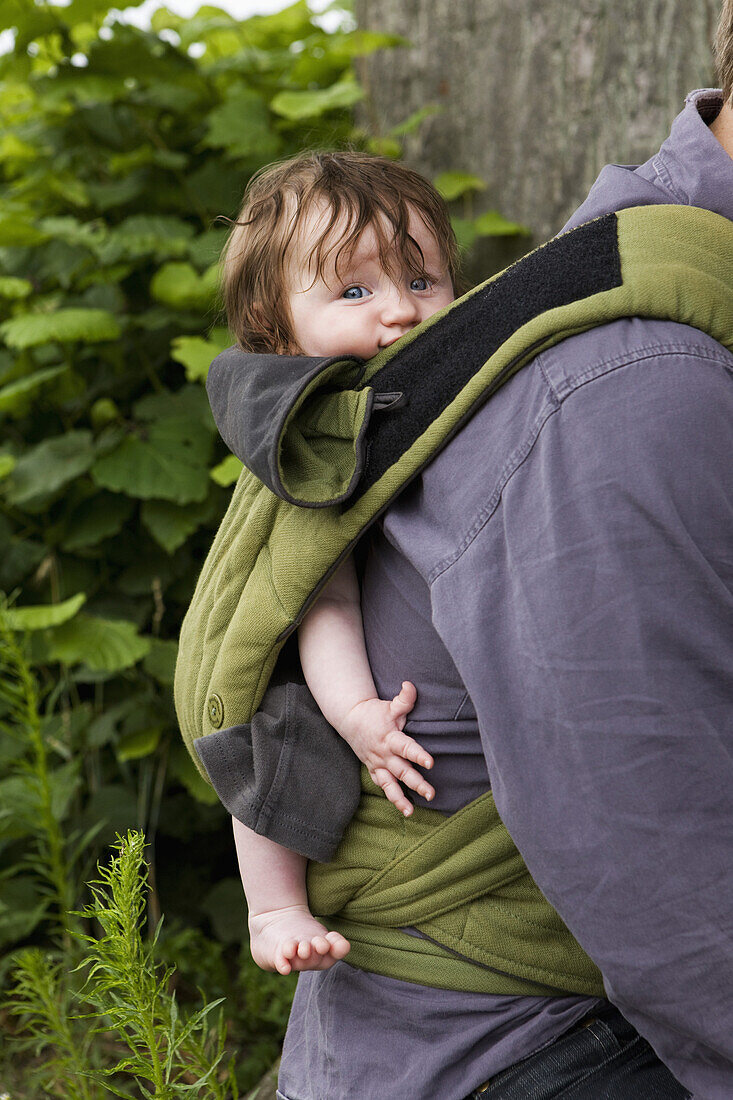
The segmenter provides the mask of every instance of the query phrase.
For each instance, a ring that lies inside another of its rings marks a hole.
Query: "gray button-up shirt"
[[[603,972],[608,994],[698,1100],[733,1097],[733,527],[733,356],[707,335],[680,324],[628,319],[576,336],[541,355],[494,395],[386,514],[364,577],[363,602],[368,650],[379,692],[388,697],[405,677],[415,680],[419,701],[408,726],[437,757],[433,777],[446,813],[469,801],[490,780],[500,812],[538,884]],[[508,998],[452,993],[376,977],[340,963],[329,972],[301,976],[285,1047],[279,1089],[289,1100],[393,1100],[409,1096],[458,1100],[493,1074],[556,1037],[594,1003],[582,998]],[[607,166],[571,225],[617,208],[654,203],[691,204],[733,218],[733,162],[707,128],[722,99],[710,90],[692,93],[658,154],[641,167]]]

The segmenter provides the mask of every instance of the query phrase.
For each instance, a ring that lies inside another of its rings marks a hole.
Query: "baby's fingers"
[[[390,704],[390,710],[395,718],[405,715],[414,707],[417,696],[417,692],[415,687],[409,680],[402,683],[400,693],[393,698]]]
[[[389,750],[396,755],[426,768],[432,768],[434,761],[430,754],[412,738],[402,732],[393,732],[387,739]]]
[[[418,771],[407,765],[399,758],[393,758],[387,765],[394,778],[398,778],[400,782],[430,802],[435,797],[435,790]]]
[[[379,768],[371,772],[372,779],[382,788],[389,801],[393,803],[400,812],[406,817],[411,815],[413,811],[412,803],[407,799],[399,784],[392,773],[384,768]]]

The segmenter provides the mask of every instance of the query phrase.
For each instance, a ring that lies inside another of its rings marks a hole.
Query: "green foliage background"
[[[277,1053],[293,983],[255,973],[244,944],[246,919],[226,815],[191,763],[177,733],[171,689],[179,624],[240,465],[219,442],[202,385],[212,357],[232,342],[221,315],[216,262],[229,230],[216,216],[235,217],[247,179],[259,166],[307,147],[354,146],[399,157],[401,136],[430,114],[429,106],[388,135],[367,134],[355,126],[353,108],[363,96],[353,59],[403,40],[358,30],[342,4],[339,30],[325,31],[303,0],[277,14],[238,21],[216,7],[204,6],[189,20],[160,8],[147,32],[114,20],[107,0],[73,0],[65,7],[29,0],[5,0],[2,25],[15,28],[15,45],[0,60],[0,589],[7,594],[9,627],[26,636],[43,711],[39,740],[0,735],[0,858],[0,942],[6,974],[19,945],[68,950],[67,910],[83,905],[92,868],[118,833],[138,828],[148,840],[151,924],[167,914],[155,951],[173,967],[183,1001],[200,985],[210,997],[225,996],[240,1088],[249,1088]],[[472,222],[465,207],[455,224],[466,245],[479,233],[518,232],[497,215]],[[30,856],[45,826],[57,830],[56,872],[48,878]],[[451,171],[442,181],[448,199],[469,199],[482,181]],[[30,782],[42,743],[45,794]]]

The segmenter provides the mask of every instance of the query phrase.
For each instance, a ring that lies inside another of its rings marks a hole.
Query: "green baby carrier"
[[[667,319],[699,328],[733,351],[733,222],[699,208],[658,205],[613,212],[559,236],[446,307],[367,363],[348,357],[316,361],[295,380],[267,426],[275,445],[254,447],[251,469],[244,469],[205,562],[181,632],[174,696],[183,738],[203,776],[228,735],[277,716],[267,705],[300,621],[364,532],[495,391],[543,350],[577,333],[625,317]],[[337,847],[308,866],[310,908],[351,940],[350,965],[434,987],[500,994],[604,994],[602,976],[536,886],[497,812],[490,791],[449,817],[421,807],[404,820],[362,769],[358,805]],[[298,850],[305,823],[294,821],[289,777],[297,771],[291,745],[289,759],[279,746],[269,764],[273,780],[249,825]],[[287,685],[278,710],[294,710]],[[280,833],[267,831],[276,818],[286,823]]]

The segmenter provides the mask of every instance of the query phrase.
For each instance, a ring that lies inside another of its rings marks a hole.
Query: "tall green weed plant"
[[[60,959],[35,947],[19,952],[13,974],[15,991],[6,1008],[19,1024],[19,1044],[34,1049],[38,1062],[29,1070],[31,1088],[68,1100],[91,1100],[108,1095],[155,1100],[172,1100],[183,1095],[218,1100],[239,1096],[231,1052],[226,1065],[226,1025],[217,1000],[183,1016],[169,984],[173,971],[155,960],[157,933],[149,942],[144,936],[147,873],[143,834],[131,831],[114,846],[115,852],[109,864],[98,866],[99,878],[91,884],[92,901],[79,915],[101,930],[96,934],[74,933],[81,958],[77,969],[85,975],[84,983],[71,985],[63,966],[69,952]],[[97,1036],[105,1037],[110,1064],[101,1064],[93,1045]]]
[[[239,1095],[232,1054],[224,1066],[227,1026],[221,1011],[211,1017],[224,998],[204,1003],[201,1008],[180,1013],[172,980],[176,968],[160,959],[157,949],[162,921],[151,936],[146,936],[148,876],[143,833],[131,831],[116,843],[111,860],[97,866],[98,877],[89,886],[90,902],[80,911],[68,911],[75,858],[85,843],[61,833],[53,804],[56,774],[50,765],[36,685],[23,644],[12,629],[12,611],[0,608],[0,730],[5,736],[25,744],[25,752],[10,765],[32,840],[26,858],[16,869],[15,884],[35,885],[42,896],[49,940],[47,947],[23,947],[4,959],[12,994],[2,1007],[12,1025],[5,1028],[6,1044],[23,1058],[21,1096],[48,1095],[83,1100],[106,1096],[173,1098],[184,1094],[222,1100]],[[134,1093],[122,1086],[127,1079],[135,1085]]]

